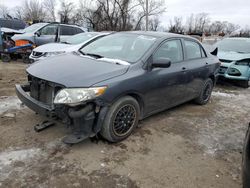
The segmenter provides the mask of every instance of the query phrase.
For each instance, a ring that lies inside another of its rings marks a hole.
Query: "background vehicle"
[[[24,63],[29,63],[29,56],[33,48],[40,45],[47,43],[54,42],[65,41],[69,36],[84,32],[84,30],[78,26],[55,23],[38,23],[30,26],[22,30],[16,30],[5,28],[2,29],[3,34],[3,47],[1,53],[1,57],[4,62],[9,62],[13,56],[17,57],[21,55]]]
[[[242,174],[243,188],[249,188],[250,186],[250,124],[249,124],[246,134],[245,138],[243,151],[242,158]]]
[[[219,71],[220,76],[221,76],[227,79],[237,80],[240,81],[241,85],[244,87],[249,87],[250,71],[250,38],[226,38],[216,44],[218,48],[218,55],[217,55],[222,63],[220,68]]]
[[[110,33],[91,32],[87,32],[85,33],[81,33],[68,38],[65,42],[61,43],[51,43],[43,45],[40,46],[34,49],[33,50],[30,56],[30,59],[33,61],[41,60],[42,59],[52,56],[70,52],[77,51],[84,45],[90,43],[95,40],[104,36],[108,35]]]
[[[15,29],[16,30],[24,29],[26,26],[25,22],[21,20],[17,19],[6,19],[0,18],[0,27],[3,28]]]
[[[73,127],[75,132],[64,139],[64,143],[77,143],[100,132],[103,137],[112,142],[118,142],[128,137],[137,125],[139,120],[156,113],[190,100],[194,100],[199,104],[205,104],[209,101],[213,87],[216,81],[217,73],[219,66],[219,61],[217,57],[210,54],[205,51],[200,42],[193,38],[181,35],[155,32],[136,32],[122,32],[108,35],[93,42],[83,47],[79,52],[60,55],[40,61],[32,65],[27,70],[29,83],[25,85],[16,85],[17,94],[22,102],[35,111],[48,117],[57,117]]]
[[[29,43],[33,44],[37,46],[48,43],[53,42],[61,42],[65,41],[68,37],[76,34],[84,32],[83,28],[79,27],[75,25],[71,25],[55,23],[39,23],[31,25],[23,30],[23,34],[17,34],[12,37],[12,40],[14,40],[16,44],[14,45],[18,46]]]

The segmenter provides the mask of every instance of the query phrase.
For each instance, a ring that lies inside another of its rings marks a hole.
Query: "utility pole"
[[[148,16],[148,0],[146,0],[146,31],[148,31],[148,20],[149,22],[148,18],[149,14]]]

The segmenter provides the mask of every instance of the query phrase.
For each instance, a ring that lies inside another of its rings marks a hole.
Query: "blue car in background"
[[[217,55],[221,62],[221,65],[219,71],[219,75],[227,79],[238,80],[241,86],[245,87],[245,88],[249,87],[250,69],[250,38],[225,38],[216,44],[216,47],[218,47],[218,55]]]

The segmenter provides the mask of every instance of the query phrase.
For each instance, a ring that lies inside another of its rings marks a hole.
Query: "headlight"
[[[56,95],[54,101],[55,104],[63,104],[74,105],[78,105],[79,103],[93,99],[103,94],[107,88],[108,87],[95,87],[91,88],[68,88],[60,90]]]
[[[58,51],[56,52],[47,52],[43,55],[46,57],[58,55],[65,53],[65,51]]]

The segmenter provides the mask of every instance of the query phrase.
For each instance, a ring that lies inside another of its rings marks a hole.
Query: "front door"
[[[183,60],[184,60],[183,50],[181,40],[177,39],[169,40],[163,43],[153,55],[152,58],[152,62],[158,58],[169,58],[171,61],[171,66],[168,68],[154,68],[150,71],[146,72],[146,77],[145,81],[149,86],[147,91],[145,91],[145,98],[147,102],[145,105],[146,114],[148,115],[155,112],[172,107],[185,101],[186,95],[186,73],[188,68]]]
[[[37,46],[42,45],[47,43],[56,42],[57,39],[58,29],[59,24],[50,24],[46,26],[39,30],[39,37],[37,34],[35,37],[35,41]]]

